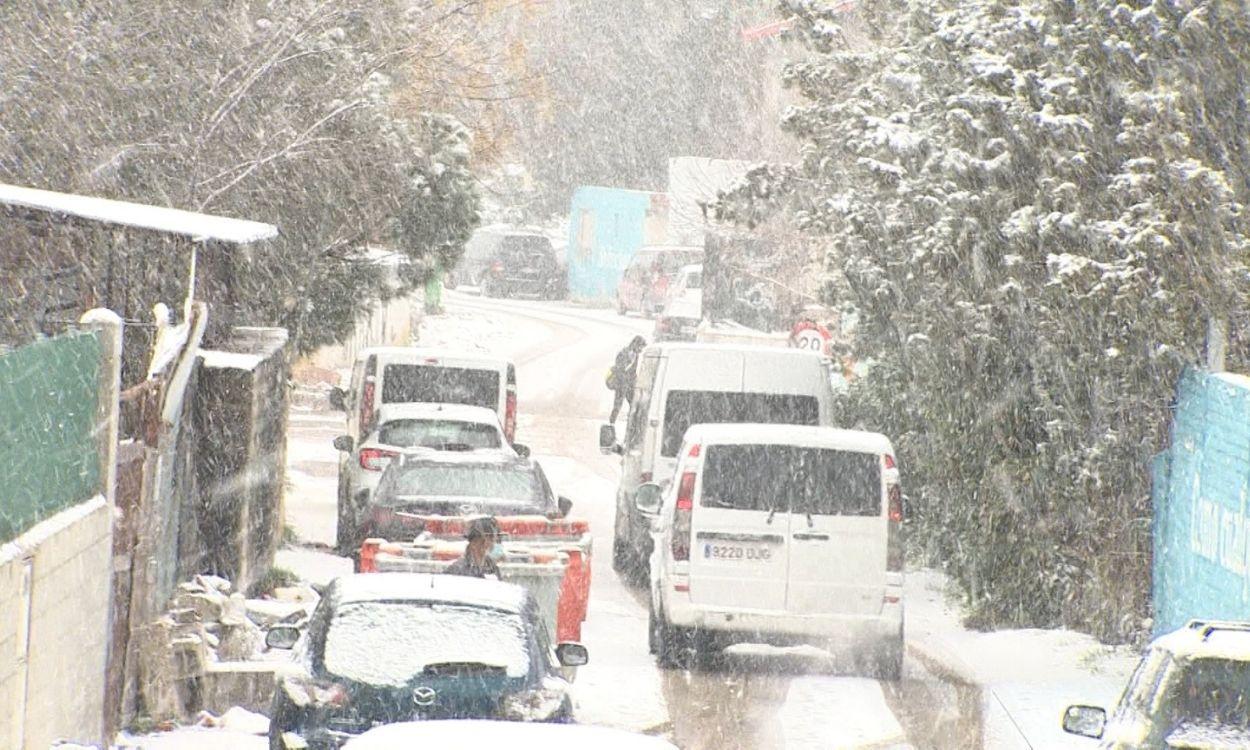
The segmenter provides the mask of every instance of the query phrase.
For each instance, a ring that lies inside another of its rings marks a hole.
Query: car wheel
[[[356,537],[358,531],[355,520],[355,515],[350,500],[350,494],[345,483],[340,478],[338,485],[336,538],[337,553],[344,556],[350,555],[352,551],[351,547]]]
[[[628,311],[623,301],[618,295],[617,304],[617,311],[619,315],[623,316],[627,316]]]
[[[900,681],[903,671],[905,656],[905,642],[901,628],[898,636],[887,644],[883,644],[877,647],[875,663],[875,671],[878,679],[893,682]]]
[[[283,694],[283,688],[279,685],[275,694],[270,714],[271,718],[268,733],[269,750],[286,750],[281,736],[286,730],[289,719],[288,715],[289,709],[287,702]]]
[[[612,557],[612,566],[614,571],[621,574],[630,568],[630,557],[626,546],[623,539],[615,536],[613,540]]]
[[[689,646],[693,666],[704,667],[711,663],[717,652],[716,646],[709,632],[705,630],[694,630],[688,635]]]

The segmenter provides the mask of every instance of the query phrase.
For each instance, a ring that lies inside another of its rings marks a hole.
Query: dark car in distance
[[[490,297],[527,297],[543,299],[558,299],[567,296],[567,270],[561,263],[549,239],[543,235],[521,234],[511,234],[503,237],[493,253],[487,259],[478,282],[483,295]]]
[[[314,750],[336,750],[353,737],[375,726],[415,720],[468,719],[563,722],[572,720],[573,706],[568,684],[556,665],[579,666],[586,663],[586,650],[578,643],[564,643],[554,648],[532,597],[515,584],[456,576],[397,573],[343,575],[328,586],[304,632],[288,626],[272,627],[265,642],[272,648],[295,648],[295,665],[280,677],[272,706],[269,742],[271,750],[305,746]]]

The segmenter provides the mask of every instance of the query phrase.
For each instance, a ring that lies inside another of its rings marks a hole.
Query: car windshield
[[[524,677],[530,669],[530,654],[522,618],[517,614],[486,608],[398,601],[347,603],[335,610],[324,637],[323,666],[330,675],[350,681],[385,687],[403,687],[433,665],[465,663],[503,668],[509,677]]]
[[[1250,728],[1250,661],[1210,658],[1196,658],[1191,660],[1178,662],[1175,667],[1180,675],[1169,684],[1168,695],[1163,699],[1172,724],[1193,723]]]
[[[725,392],[719,391],[684,391],[676,390],[669,393],[665,403],[663,437],[661,455],[675,457],[687,428],[694,423],[770,423],[804,425],[817,425],[819,417],[819,403],[813,395]]]
[[[502,443],[499,429],[493,425],[453,420],[427,419],[395,419],[383,423],[379,428],[377,441],[384,445],[406,448],[417,447],[428,447],[439,448],[447,445],[464,446],[475,449],[500,448]]]
[[[459,404],[498,409],[500,396],[500,373],[495,369],[467,368],[448,366],[397,364],[385,365],[383,374],[382,403],[436,403]]]
[[[702,471],[701,505],[707,507],[746,510],[774,510],[829,515],[879,515],[883,512],[880,460],[877,454],[785,445],[714,445],[709,447]]]
[[[531,467],[522,465],[455,463],[440,464],[410,464],[389,468],[378,488],[377,501],[382,504],[400,503],[415,497],[458,497],[481,498],[539,507],[545,504],[543,487],[536,471]]]

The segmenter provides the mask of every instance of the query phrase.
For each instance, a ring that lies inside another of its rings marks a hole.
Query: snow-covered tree
[[[982,626],[1066,624],[1117,639],[1136,633],[1148,611],[1150,548],[1149,458],[1164,445],[1176,379],[1184,364],[1202,362],[1209,319],[1228,320],[1235,333],[1247,300],[1245,203],[1248,183],[1246,96],[1250,15],[1240,6],[1219,2],[1116,3],[1102,0],[897,0],[862,5],[859,15],[874,35],[848,35],[833,2],[782,0],[809,54],[789,67],[786,79],[804,98],[783,123],[804,142],[800,164],[756,170],[751,183],[723,202],[722,213],[750,219],[780,204],[807,230],[829,236],[828,273],[843,278],[863,316],[856,353],[875,364],[846,400],[844,418],[896,437],[913,499],[915,551],[945,566],[965,592],[971,621]],[[1233,346],[1234,361],[1245,363],[1245,347]]]

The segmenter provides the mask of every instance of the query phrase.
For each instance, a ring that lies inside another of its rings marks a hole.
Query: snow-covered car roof
[[[332,595],[339,604],[375,601],[404,601],[453,603],[494,608],[514,612],[522,611],[526,595],[520,586],[510,583],[460,576],[386,572],[344,575],[334,580],[327,595]]]
[[[881,453],[894,453],[889,439],[880,433],[824,427],[777,424],[736,423],[706,423],[691,425],[685,435],[685,440],[703,443],[754,444],[791,444],[860,452]]]
[[[479,750],[483,748],[542,748],[552,750],[676,750],[674,745],[660,738],[604,727],[573,724],[559,724],[472,720],[441,720],[410,722],[379,726],[349,741],[343,750],[389,750],[400,747],[429,747],[444,750]]]
[[[492,356],[472,351],[425,347],[380,346],[361,349],[356,358],[359,361],[374,355],[389,357],[398,359],[421,360],[440,360],[472,361],[493,366],[511,364],[508,360],[500,357]],[[441,362],[428,362],[428,364],[438,364]]]
[[[656,353],[668,353],[684,351],[700,352],[707,351],[723,351],[749,353],[766,353],[769,357],[788,356],[797,358],[818,357],[824,356],[810,350],[788,347],[751,344],[732,342],[657,342],[649,345],[644,351],[644,356]]]
[[[500,427],[497,413],[493,410],[485,407],[459,404],[431,403],[392,403],[381,405],[378,410],[378,420],[379,424],[394,420],[405,419],[437,419],[453,421],[487,424]]]
[[[1191,620],[1185,627],[1156,638],[1151,647],[1163,649],[1181,659],[1212,658],[1239,661],[1250,661],[1250,622],[1203,620]]]

